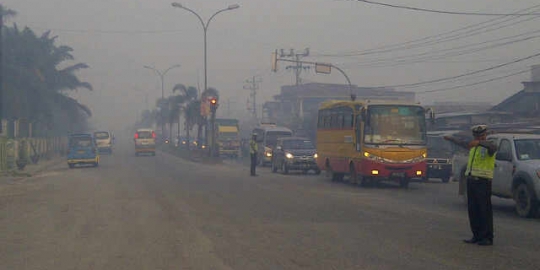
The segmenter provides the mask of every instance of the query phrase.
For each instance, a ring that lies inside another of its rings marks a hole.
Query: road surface
[[[249,177],[249,167],[231,164],[207,166],[186,161],[161,152],[154,157],[135,157],[130,143],[120,144],[112,156],[102,156],[100,167],[69,169],[65,163],[33,177],[15,181],[0,181],[0,269],[247,269],[539,269],[540,234],[539,219],[524,219],[517,217],[509,201],[494,199],[495,245],[490,248],[464,244],[461,240],[470,237],[466,210],[457,194],[457,183],[442,184],[439,180],[421,184],[413,183],[407,191],[390,185],[373,188],[362,188],[340,183],[332,183],[322,175],[290,175],[272,174],[268,168],[258,168],[259,177]]]

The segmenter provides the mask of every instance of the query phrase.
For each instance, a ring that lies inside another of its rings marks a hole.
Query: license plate
[[[392,173],[392,176],[395,177],[405,177],[405,173],[403,172],[399,172],[401,173]]]

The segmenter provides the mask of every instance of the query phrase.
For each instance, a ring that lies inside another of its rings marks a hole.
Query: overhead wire
[[[500,41],[526,35],[522,34],[488,41],[451,48],[449,48],[437,51],[426,52],[418,54],[376,60],[359,63],[360,62],[351,62],[348,64],[355,64],[354,67],[376,67],[397,66],[407,64],[419,63],[434,60],[438,60],[452,57],[461,56],[495,48],[507,46],[514,44],[536,39],[540,38],[540,35],[530,36],[500,43],[492,44],[483,47],[475,48],[468,48],[475,46],[490,43],[496,41]],[[525,34],[540,33],[540,29],[536,31],[532,31]],[[460,50],[465,49],[467,50]]]
[[[430,90],[421,91],[415,92],[418,93],[428,93],[441,92],[456,89],[474,86],[491,82],[507,78],[526,73],[530,72],[530,69],[525,69],[527,70],[522,70],[518,72],[509,74],[504,76],[501,76],[482,81],[468,84],[455,86],[451,87],[442,88]]]
[[[530,55],[526,57],[520,58],[512,61],[487,68],[466,73],[454,76],[425,81],[420,82],[416,83],[402,84],[397,85],[379,86],[377,87],[396,88],[409,88],[418,86],[423,85],[436,83],[445,81],[452,80],[468,76],[482,73],[487,71],[494,70],[500,68],[517,63],[534,58],[540,56],[540,53],[535,53],[537,54]]]
[[[518,24],[539,18],[537,17],[522,19],[512,23],[495,28],[492,27],[520,18],[504,16],[503,17],[491,19],[486,21],[460,28],[447,32],[434,35],[406,42],[389,45],[385,45],[366,50],[341,53],[327,54],[316,54],[314,55],[325,57],[343,57],[360,56],[383,53],[387,53],[396,51],[414,49],[428,46],[445,42],[453,41],[468,37],[481,33],[486,33],[506,28]],[[523,12],[529,10],[536,10],[540,5],[536,5],[517,11],[518,12]],[[491,23],[502,19],[504,20],[495,23]]]
[[[86,34],[90,33],[101,34],[159,34],[176,33],[183,32],[180,30],[110,30],[88,29],[79,29],[57,28],[48,28],[37,26],[31,26],[31,28],[40,30],[45,31],[49,31],[73,33],[79,33]]]
[[[365,0],[355,0],[361,2],[368,4],[384,6],[389,7],[409,10],[426,12],[433,13],[445,14],[454,15],[462,15],[485,16],[540,16],[540,13],[535,13],[529,14],[525,13],[498,13],[476,12],[450,11],[422,8],[408,6],[391,4],[380,2]]]

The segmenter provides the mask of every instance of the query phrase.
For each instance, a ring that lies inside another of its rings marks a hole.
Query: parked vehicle
[[[135,150],[135,155],[137,156],[141,154],[150,154],[154,156],[155,156],[156,138],[156,133],[151,129],[138,129],[135,134],[134,136]]]
[[[496,161],[492,183],[492,195],[503,198],[513,199],[515,202],[515,209],[519,216],[526,217],[533,217],[538,213],[540,193],[540,135],[528,134],[504,133],[498,133],[486,137],[498,145],[498,150],[496,154]],[[467,155],[455,155],[454,162],[455,171],[459,171],[459,194],[466,196],[466,190],[467,180],[465,173],[468,159]]]
[[[110,154],[112,154],[113,141],[114,137],[111,132],[105,131],[97,131],[93,133],[93,134],[97,144],[98,149],[100,153],[106,152]]]
[[[300,137],[286,137],[277,139],[276,147],[273,152],[271,167],[274,173],[280,170],[284,174],[288,174],[290,170],[301,170],[305,175],[309,170],[314,170],[316,174],[320,174],[320,170],[317,165],[316,161],[317,157],[316,149],[312,142],[309,139]]]
[[[459,131],[445,131],[441,132],[428,132],[427,136],[428,142],[428,148],[426,161],[427,163],[427,178],[436,178],[441,179],[443,183],[448,183],[452,177],[453,173],[452,168],[452,159],[453,155],[456,151],[460,151],[459,147],[446,140],[444,140],[444,136],[451,135]]]
[[[68,146],[69,148],[67,156],[67,163],[69,168],[73,168],[77,165],[90,164],[96,167],[99,165],[99,152],[95,140],[91,134],[88,134],[71,134],[69,137],[69,141]]]

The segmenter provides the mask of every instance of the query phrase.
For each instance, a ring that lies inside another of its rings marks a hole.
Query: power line
[[[443,14],[456,15],[464,15],[487,16],[540,16],[540,13],[495,13],[473,12],[465,12],[451,11],[439,10],[423,8],[414,7],[401,5],[397,5],[385,3],[366,0],[355,0],[361,2],[368,4],[377,5],[395,8],[426,12]]]
[[[95,34],[159,34],[176,33],[183,32],[180,30],[110,30],[88,29],[78,29],[56,28],[49,28],[39,27],[32,26],[31,28],[44,31],[68,32],[74,33]]]
[[[530,69],[526,69],[528,70],[523,70],[518,72],[503,76],[497,77],[490,79],[474,83],[463,85],[456,86],[452,87],[443,88],[431,90],[421,91],[416,93],[427,93],[440,92],[450,90],[467,87],[486,83],[510,77],[530,72]]]
[[[495,28],[485,29],[502,24],[516,19],[516,17],[505,18],[509,16],[503,16],[499,18],[494,18],[486,21],[456,29],[451,31],[429,36],[422,38],[400,43],[389,45],[384,45],[370,49],[359,51],[331,54],[317,54],[318,56],[331,57],[341,57],[360,56],[374,54],[385,53],[402,50],[413,49],[460,39],[478,34],[480,30],[482,34],[498,30],[521,23],[536,19],[539,19],[537,17],[525,19]],[[516,11],[516,13],[524,12],[528,10],[536,10],[540,5],[535,5],[530,7]],[[493,22],[503,19],[504,20],[491,24]],[[462,31],[467,30],[469,31],[462,32]]]
[[[540,35],[531,36],[499,43],[497,43],[477,48],[468,48],[497,41],[500,41],[535,33],[540,33],[540,30],[539,30],[517,35],[471,44],[435,51],[431,51],[413,55],[409,55],[402,57],[396,57],[376,60],[360,63],[356,67],[375,67],[396,66],[406,64],[425,62],[431,60],[438,60],[450,57],[460,56],[500,47],[507,46],[518,43],[540,38]]]
[[[400,87],[403,88],[409,88],[422,85],[427,84],[435,83],[459,78],[472,75],[477,74],[496,69],[513,64],[527,60],[533,58],[540,56],[540,52],[536,54],[532,55],[499,65],[494,66],[484,69],[466,73],[460,75],[449,77],[426,81],[415,83],[396,85],[385,86],[381,86],[379,87],[394,88]]]

